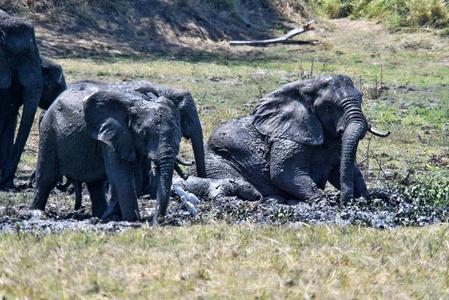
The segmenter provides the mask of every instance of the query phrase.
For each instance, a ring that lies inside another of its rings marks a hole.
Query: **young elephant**
[[[47,111],[40,126],[40,137],[38,161],[36,175],[36,190],[31,209],[44,210],[50,192],[60,178],[65,175],[72,180],[86,183],[91,198],[93,215],[107,219],[117,212],[123,220],[134,221],[140,218],[137,201],[134,172],[141,157],[156,169],[158,188],[157,198],[161,215],[165,214],[168,204],[174,167],[179,150],[181,135],[179,116],[175,105],[162,96],[155,102],[147,101],[142,97],[131,94],[100,90],[90,87],[83,83],[69,85],[70,86]],[[103,187],[106,178],[111,186],[111,201],[108,208]]]

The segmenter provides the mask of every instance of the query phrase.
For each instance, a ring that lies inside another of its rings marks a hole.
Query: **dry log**
[[[301,41],[289,40],[293,37],[299,34],[301,34],[310,30],[314,30],[311,24],[313,24],[315,20],[312,20],[300,27],[298,27],[290,31],[286,34],[280,37],[272,39],[261,40],[249,41],[230,41],[230,45],[244,45],[259,46],[263,46],[273,44],[316,44],[318,41]]]

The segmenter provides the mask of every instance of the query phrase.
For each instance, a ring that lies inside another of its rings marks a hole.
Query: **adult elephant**
[[[0,187],[14,188],[13,179],[33,123],[34,118],[38,105],[45,108],[50,104],[65,87],[65,81],[60,66],[48,60],[40,59],[33,26],[27,22],[11,16],[0,9],[0,68],[2,72],[0,76],[0,168],[1,172],[0,181]],[[22,116],[15,141],[14,141],[18,112],[23,104]]]
[[[168,204],[174,167],[178,153],[181,136],[179,114],[172,102],[161,96],[157,101],[148,101],[143,95],[132,93],[124,93],[102,90],[84,83],[70,84],[68,89],[60,95],[45,114],[40,125],[40,134],[39,151],[36,175],[36,194],[30,209],[44,210],[50,192],[63,175],[77,182],[85,182],[90,194],[93,215],[107,219],[118,213],[123,220],[134,221],[140,218],[138,207],[134,173],[140,158],[144,157],[146,161],[157,174],[158,191],[157,197],[160,214],[165,215]],[[105,198],[104,183],[107,178],[111,188],[111,199],[109,207]]]
[[[341,200],[344,204],[354,197],[369,196],[368,191],[361,173],[355,161],[358,143],[365,135],[367,131],[382,135],[371,128],[361,109],[362,96],[348,76],[336,75],[290,83],[270,93],[259,102],[250,116],[232,120],[214,131],[205,146],[206,171],[209,178],[235,178],[246,181],[264,196],[277,195],[290,199],[313,201],[321,197],[321,190],[328,181],[341,191]],[[186,189],[195,190],[187,184]]]
[[[179,112],[182,132],[183,137],[191,140],[192,147],[194,154],[196,169],[199,177],[206,177],[206,173],[204,159],[203,136],[202,129],[195,102],[190,92],[186,90],[168,87],[163,85],[147,81],[134,81],[114,82],[80,81],[97,87],[102,89],[123,92],[137,92],[146,96],[150,99],[156,99],[161,96],[163,96],[173,102]]]

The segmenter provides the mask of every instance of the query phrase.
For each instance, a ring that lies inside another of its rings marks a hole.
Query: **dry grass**
[[[385,231],[356,227],[271,227],[248,225],[242,226],[217,223],[213,225],[182,228],[170,227],[148,227],[119,234],[100,233],[96,234],[64,233],[55,235],[31,234],[2,236],[0,247],[0,296],[40,299],[129,298],[153,299],[206,298],[234,299],[313,298],[385,298],[389,299],[420,298],[443,298],[449,294],[448,225],[435,225],[420,229],[406,228]]]

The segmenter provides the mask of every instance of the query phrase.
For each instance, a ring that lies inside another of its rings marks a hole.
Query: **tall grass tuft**
[[[334,18],[350,17],[355,18],[367,18],[375,20],[383,21],[388,28],[393,30],[403,27],[419,27],[428,26],[438,28],[444,28],[449,27],[449,23],[448,19],[449,13],[449,5],[443,0],[413,0],[409,1],[403,0],[324,0],[319,2],[319,6],[321,10],[327,17]]]

